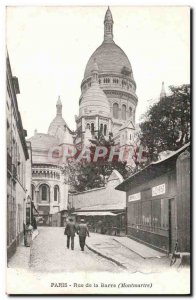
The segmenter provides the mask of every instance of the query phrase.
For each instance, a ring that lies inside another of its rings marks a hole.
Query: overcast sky
[[[107,7],[69,7],[8,7],[7,12],[7,44],[13,75],[18,77],[21,93],[18,97],[18,102],[21,113],[24,128],[28,130],[28,137],[33,136],[35,127],[40,132],[46,133],[49,125],[56,113],[56,102],[59,94],[61,96],[63,107],[63,117],[71,129],[75,129],[75,120],[74,115],[78,114],[79,107],[78,103],[80,95],[80,86],[88,59],[98,46],[102,43],[104,30],[103,23]],[[145,111],[150,102],[147,100],[159,97],[162,80],[165,84],[167,93],[169,85],[178,85],[190,82],[190,47],[189,24],[189,7],[121,7],[111,6],[114,23],[114,40],[126,53],[131,63],[137,87],[138,104],[136,112],[136,121],[139,121],[140,117]]]

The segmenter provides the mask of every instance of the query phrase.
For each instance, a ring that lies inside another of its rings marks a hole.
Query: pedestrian
[[[25,236],[24,243],[26,247],[30,247],[32,239],[33,227],[30,223],[30,222],[27,218],[27,222],[25,228]]]
[[[77,232],[79,236],[79,242],[81,249],[81,251],[84,251],[84,249],[86,237],[88,235],[89,238],[89,231],[84,219],[82,219],[81,218],[80,223],[77,228]]]
[[[70,218],[66,225],[65,229],[64,234],[67,235],[67,247],[69,250],[70,242],[70,238],[71,240],[71,250],[74,250],[74,242],[75,232],[77,232],[76,226],[72,218]]]

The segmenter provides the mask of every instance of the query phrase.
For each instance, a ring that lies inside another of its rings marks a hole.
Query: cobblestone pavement
[[[75,246],[74,251],[66,248],[66,236],[64,236],[64,228],[54,227],[40,227],[39,230],[39,234],[32,243],[30,261],[30,267],[33,272],[62,272],[87,271],[95,272],[99,271],[118,272],[123,272],[123,269],[114,263],[109,261],[94,253],[85,247],[85,251],[83,252],[80,250],[78,237],[76,234],[75,241]]]

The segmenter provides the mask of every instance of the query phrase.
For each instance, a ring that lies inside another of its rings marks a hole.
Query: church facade
[[[52,216],[61,211],[67,209],[68,195],[68,186],[65,180],[65,175],[63,171],[63,165],[60,160],[50,156],[51,151],[56,147],[64,144],[65,143],[73,144],[73,138],[70,130],[62,116],[62,104],[60,98],[59,98],[56,105],[56,115],[53,121],[50,123],[47,134],[39,133],[35,130],[34,136],[29,139],[32,149],[32,175],[31,198],[39,214],[38,224],[47,226],[52,224]]]
[[[125,145],[131,145],[133,139],[135,128],[135,116],[138,99],[136,93],[136,84],[133,75],[133,71],[129,59],[122,49],[113,41],[113,26],[114,22],[110,8],[108,8],[105,15],[104,24],[104,39],[102,43],[91,56],[86,66],[83,79],[81,85],[81,95],[79,101],[79,115],[76,117],[77,133],[75,144],[84,143],[101,133],[107,140],[110,135],[114,140],[116,144]]]
[[[135,130],[135,116],[138,99],[136,93],[136,86],[130,61],[122,49],[113,41],[113,26],[114,22],[110,9],[108,8],[105,15],[104,22],[104,38],[102,43],[91,56],[86,66],[83,79],[81,85],[81,95],[79,101],[79,114],[75,117],[76,125],[76,131],[71,131],[65,121],[62,115],[62,104],[59,96],[56,106],[56,116],[49,126],[47,134],[35,132],[34,136],[29,139],[32,149],[32,190],[31,197],[40,216],[42,223],[50,226],[52,215],[67,209],[69,187],[66,183],[62,161],[50,159],[48,155],[52,148],[65,145],[65,144],[78,146],[85,145],[90,145],[90,139],[94,139],[101,134],[107,140],[111,137],[115,142],[115,144],[126,145],[132,145],[133,138]]]

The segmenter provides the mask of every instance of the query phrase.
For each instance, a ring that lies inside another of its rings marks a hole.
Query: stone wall
[[[124,209],[126,206],[126,196],[125,192],[123,192],[115,190],[115,187],[123,181],[123,179],[121,175],[115,169],[110,176],[107,183],[106,187],[102,188],[95,189],[71,195],[70,193],[69,198],[69,204],[70,208],[74,208],[76,210],[111,210]]]

